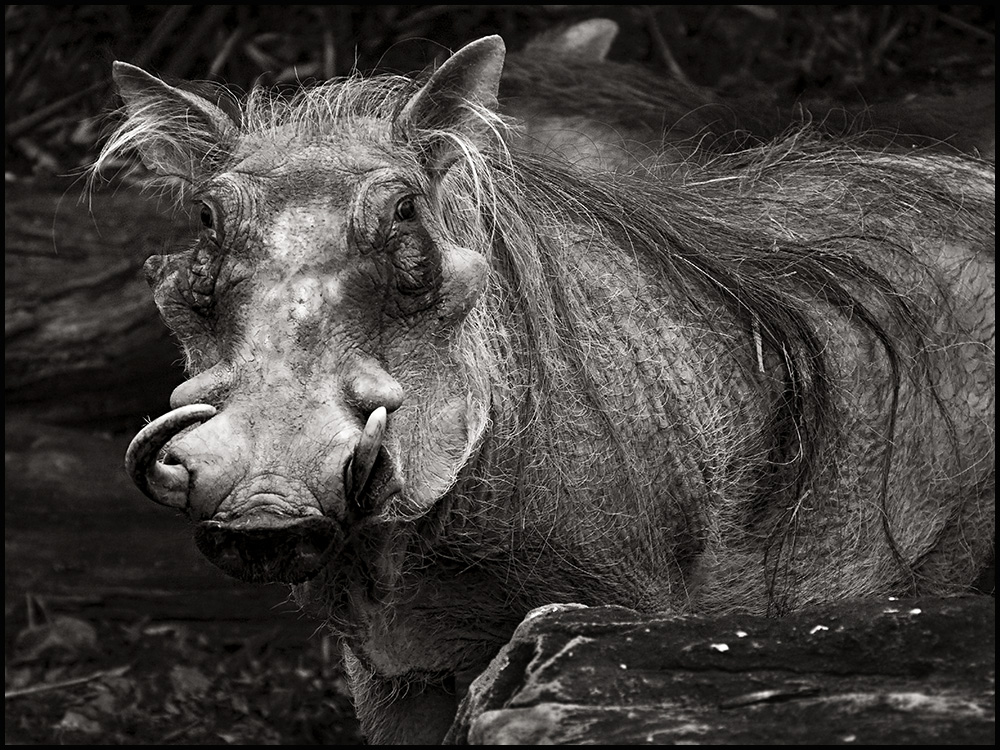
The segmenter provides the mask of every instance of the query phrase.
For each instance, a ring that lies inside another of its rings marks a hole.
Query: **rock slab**
[[[641,614],[624,608],[553,605],[530,612],[510,642],[471,686],[444,744],[995,744],[995,597],[981,596],[850,601],[813,608],[781,618],[733,614],[713,617]]]

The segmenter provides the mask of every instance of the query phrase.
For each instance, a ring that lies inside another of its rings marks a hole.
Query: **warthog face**
[[[467,73],[461,65],[440,75],[391,121],[343,115],[340,131],[290,122],[237,129],[233,120],[208,99],[174,88],[131,66],[117,63],[114,74],[137,130],[147,132],[135,140],[148,165],[163,173],[182,174],[192,182],[203,229],[191,249],[149,259],[145,268],[161,315],[180,340],[193,376],[173,393],[170,412],[140,431],[127,453],[127,468],[139,487],[155,501],[183,510],[199,524],[198,547],[224,571],[243,580],[300,582],[309,579],[343,547],[356,526],[369,516],[420,516],[449,488],[475,446],[487,417],[488,395],[471,382],[454,350],[463,322],[485,286],[486,261],[477,253],[454,242],[436,206],[445,198],[430,176],[448,161],[447,144],[428,142],[420,162],[409,164],[387,154],[437,115],[434,93]],[[473,86],[484,100],[495,96],[496,80]]]

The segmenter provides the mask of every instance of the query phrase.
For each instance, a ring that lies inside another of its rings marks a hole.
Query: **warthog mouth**
[[[347,540],[342,523],[350,523],[373,512],[372,494],[392,492],[394,476],[382,445],[387,419],[387,409],[379,406],[371,413],[345,466],[343,478],[344,518],[333,518],[323,514],[318,507],[298,508],[281,507],[272,503],[236,514],[215,512],[214,517],[198,523],[195,534],[196,545],[206,558],[230,576],[247,582],[268,582],[301,583],[317,575]],[[191,475],[182,463],[172,459],[168,445],[177,436],[216,415],[215,407],[205,404],[192,404],[175,409],[147,425],[133,440],[126,454],[126,469],[137,486],[154,501],[194,514],[190,506]]]
[[[315,577],[331,557],[343,544],[343,533],[336,522],[324,516],[312,516],[304,518],[279,517],[269,513],[258,512],[229,522],[211,520],[198,523],[195,534],[195,542],[202,554],[223,571],[234,578],[253,583],[268,582],[301,583]]]

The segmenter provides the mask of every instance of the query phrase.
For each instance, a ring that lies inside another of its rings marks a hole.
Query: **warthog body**
[[[807,123],[816,134],[831,139],[851,139],[857,146],[902,151],[928,147],[945,153],[969,153],[995,159],[995,93],[991,85],[956,96],[921,96],[914,99],[864,105],[860,100],[850,105],[816,98],[785,102],[759,95],[721,94],[639,64],[614,61],[607,56],[619,32],[612,20],[595,18],[543,33],[510,58],[500,83],[501,110],[520,121],[519,148],[558,155],[588,170],[655,168],[661,178],[682,179],[692,162],[763,145]]]
[[[134,147],[152,170],[183,180],[205,226],[193,246],[148,260],[147,270],[161,314],[180,340],[191,376],[172,396],[171,411],[137,434],[125,461],[150,498],[184,511],[196,522],[198,546],[220,567],[240,579],[283,581],[344,640],[359,716],[371,743],[439,741],[450,724],[463,682],[485,666],[530,608],[552,602],[619,605],[645,611],[772,613],[845,597],[967,591],[990,556],[994,537],[994,173],[991,165],[958,157],[871,153],[815,142],[804,133],[732,159],[717,158],[679,186],[629,175],[596,175],[509,146],[494,107],[504,56],[503,42],[492,36],[464,47],[426,80],[352,78],[305,90],[295,102],[275,101],[256,91],[237,110],[119,63],[114,72],[128,117],[106,146],[105,159]]]

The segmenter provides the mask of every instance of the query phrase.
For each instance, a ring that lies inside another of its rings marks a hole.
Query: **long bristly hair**
[[[871,386],[886,396],[882,413],[871,418],[885,427],[881,441],[881,504],[887,504],[901,389],[907,383],[934,393],[929,357],[937,344],[934,321],[947,307],[944,293],[928,298],[912,290],[936,288],[937,277],[912,251],[917,238],[963,237],[992,248],[994,209],[993,168],[979,161],[957,157],[892,154],[826,141],[805,128],[759,148],[700,160],[680,182],[657,179],[655,166],[635,174],[583,174],[564,163],[508,148],[503,118],[482,110],[490,145],[450,132],[461,157],[438,183],[433,198],[452,242],[486,254],[492,272],[487,293],[462,326],[457,345],[469,381],[491,395],[491,430],[478,455],[486,465],[467,474],[498,497],[515,488],[526,497],[516,508],[472,508],[458,499],[451,511],[464,515],[471,542],[484,542],[481,520],[493,514],[533,514],[530,524],[543,529],[573,509],[572,494],[617,478],[621,495],[599,517],[581,524],[576,546],[585,546],[610,527],[623,528],[665,496],[679,520],[667,530],[673,546],[651,565],[664,566],[678,596],[706,543],[698,509],[684,495],[688,474],[707,471],[678,455],[647,457],[633,443],[636,415],[622,415],[637,367],[614,373],[618,361],[640,362],[659,390],[656,421],[683,431],[716,430],[731,444],[745,444],[749,464],[716,489],[743,495],[739,522],[758,526],[773,608],[782,609],[780,580],[791,564],[802,504],[821,504],[825,487],[841,468],[827,464],[845,457],[838,449],[855,416],[845,413],[838,378],[851,367],[822,321],[836,317],[877,347],[885,381]],[[368,138],[373,119],[391,123],[418,85],[409,79],[349,79],[307,89],[289,103],[253,91],[234,119],[240,130],[231,143],[210,142],[211,133],[193,134],[206,141],[201,168],[223,171],[242,142],[263,140],[278,131],[304,136],[364,129]],[[770,416],[765,432],[733,437],[742,427],[719,416],[698,424],[687,392],[663,376],[673,368],[702,370],[727,366]],[[699,361],[669,362],[669,353],[647,356],[659,314],[672,316],[689,340],[731,340],[736,353],[728,362],[716,352]],[[645,300],[640,291],[626,303],[642,305],[643,320],[617,320],[601,311],[610,293],[593,274],[594,247],[605,255],[609,278],[616,283],[648,271],[653,274]],[[101,154],[103,163],[134,147],[153,131],[163,140],[162,123],[134,114]],[[594,585],[593,601],[615,596],[620,564],[609,557],[580,575]],[[578,476],[562,467],[581,460],[580,441],[590,434],[600,448],[593,467]],[[384,130],[384,146],[409,164],[419,163],[419,144],[394,145],[391,125]],[[659,487],[648,474],[652,460],[666,461],[681,476]],[[916,575],[897,548],[888,521],[882,522],[886,541],[906,575]],[[527,568],[525,550],[507,550],[509,566]],[[524,486],[522,478],[550,474],[550,486]],[[644,538],[639,544],[648,550],[665,548],[662,539]],[[925,418],[949,421],[940,398],[937,413]],[[649,522],[641,533],[651,537],[664,526]],[[675,444],[681,452],[688,438],[680,433]]]

